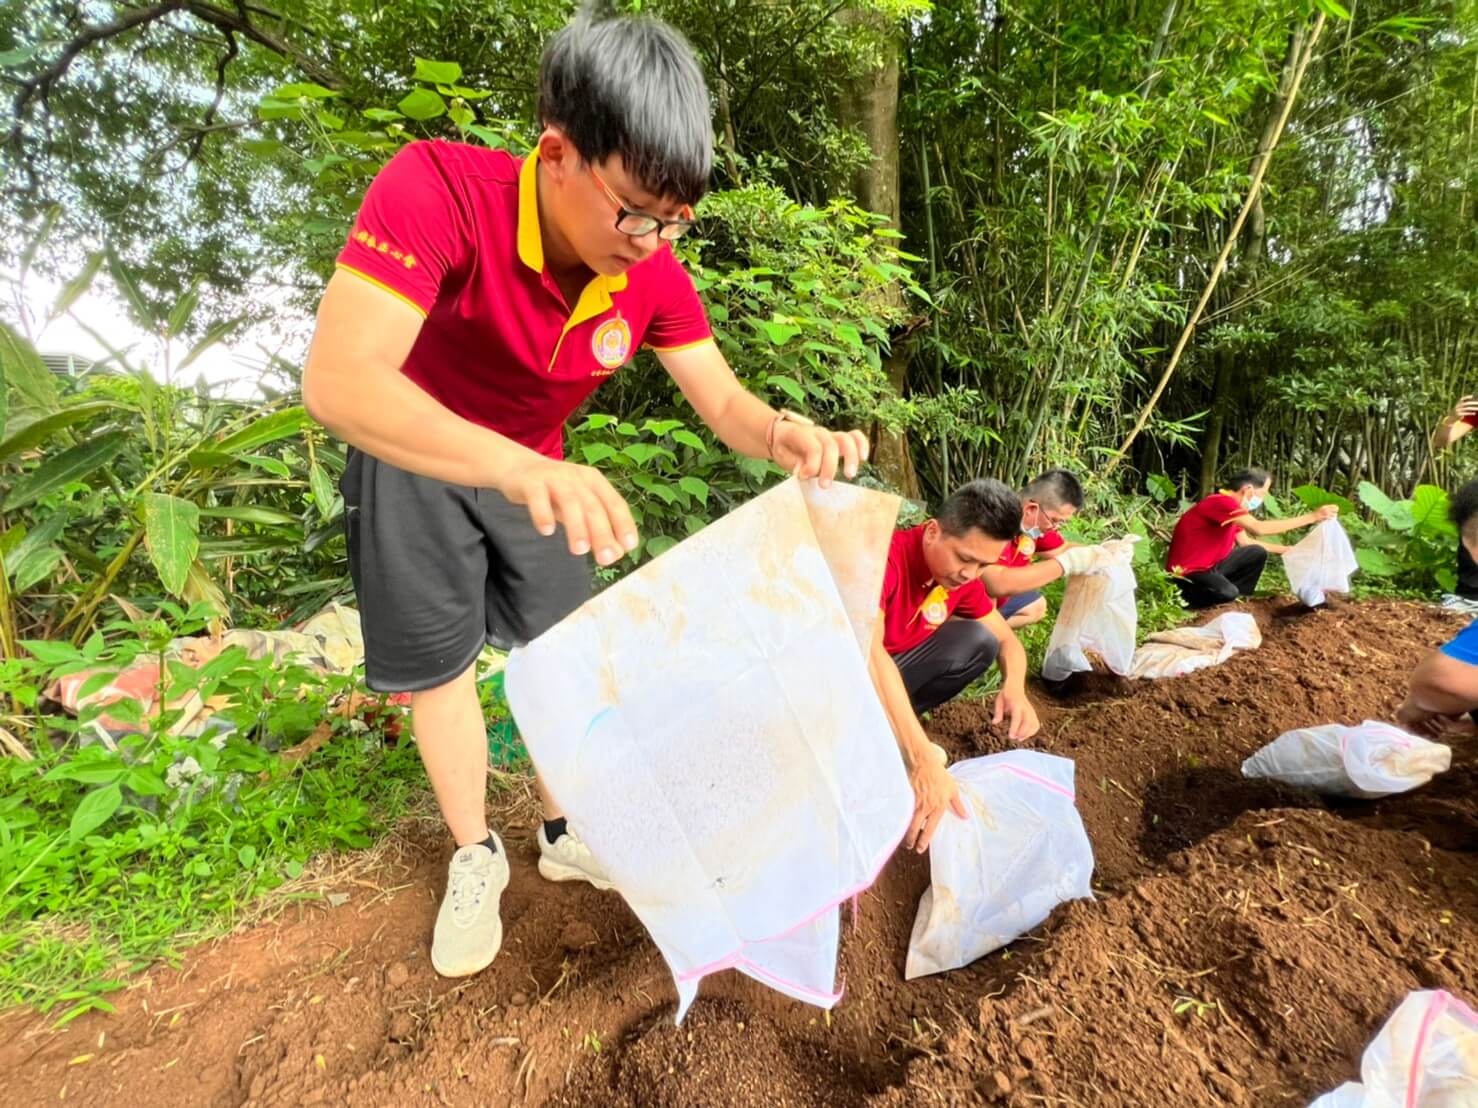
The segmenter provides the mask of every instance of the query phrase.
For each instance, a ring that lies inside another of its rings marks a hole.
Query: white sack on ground
[[[1478,1015],[1461,1000],[1444,990],[1412,992],[1405,998],[1365,1050],[1361,1062],[1361,1082],[1348,1082],[1313,1102],[1308,1108],[1474,1108],[1478,1103]]]
[[[1150,635],[1135,653],[1130,673],[1132,677],[1150,679],[1178,676],[1223,663],[1237,650],[1257,649],[1263,638],[1254,617],[1247,612],[1227,612],[1201,626],[1176,628]]]
[[[951,768],[970,816],[965,821],[949,813],[942,819],[930,847],[931,884],[920,900],[904,973],[910,979],[963,966],[1010,942],[1045,920],[1055,906],[1067,900],[1091,897],[1092,849],[1075,805],[1073,761],[1025,749],[961,761]]]
[[[1372,798],[1402,793],[1426,784],[1434,776],[1451,768],[1451,748],[1419,737],[1389,724],[1369,720],[1357,727],[1332,724],[1288,731],[1244,761],[1241,772],[1247,778],[1270,778],[1330,795]]]

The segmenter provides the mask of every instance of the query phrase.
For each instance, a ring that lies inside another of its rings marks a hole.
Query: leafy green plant
[[[1370,482],[1360,482],[1357,492],[1360,503],[1370,512],[1365,518],[1348,499],[1309,484],[1294,489],[1294,495],[1309,509],[1333,502],[1341,508],[1340,521],[1350,534],[1362,572],[1392,588],[1430,592],[1434,585],[1449,592],[1456,588],[1455,555],[1458,531],[1449,517],[1449,499],[1445,491],[1433,485],[1418,485],[1410,499],[1394,499]]]
[[[705,428],[701,434],[690,429],[679,419],[647,419],[639,425],[610,415],[592,414],[570,432],[570,453],[575,459],[602,469],[629,503],[645,541],[632,562],[659,554],[758,492],[768,477],[778,476],[780,471],[767,462],[733,456],[725,447],[715,444]]]
[[[284,400],[244,403],[160,383],[149,367],[115,351],[116,365],[72,383],[55,381],[28,341],[0,323],[0,367],[8,402],[0,407],[0,648],[11,654],[22,635],[66,636],[78,644],[92,633],[109,598],[121,596],[138,608],[151,608],[163,597],[210,604],[219,619],[233,616],[231,600],[306,595],[314,608],[344,585],[342,566],[323,558],[338,535],[342,503],[333,485],[343,463],[342,449],[324,439],[300,406]],[[166,337],[185,325],[192,306],[186,301],[157,325]],[[197,351],[219,340],[219,334],[202,339]],[[263,571],[270,586],[253,590]],[[114,276],[126,282],[127,271],[115,266]],[[262,571],[264,556],[275,564]]]
[[[163,651],[175,631],[199,630],[214,614],[204,604],[187,611],[166,604],[165,620],[121,621],[105,629],[119,638],[110,644],[99,631],[78,648],[62,642],[27,642],[29,654],[0,661],[0,692],[19,708],[5,725],[26,739],[32,758],[7,757],[0,765],[0,1004],[73,1005],[68,1015],[105,1004],[100,995],[118,984],[120,968],[142,965],[188,940],[227,928],[252,898],[302,874],[309,858],[322,851],[365,847],[424,787],[413,745],[389,740],[374,714],[365,722],[329,710],[355,687],[357,681],[228,649],[197,670],[164,658]],[[163,707],[145,717],[134,702],[82,709],[76,718],[37,714],[39,692],[59,676],[96,670],[83,689],[100,688],[142,655],[159,655]],[[189,694],[228,701],[205,734],[177,735],[181,698]],[[327,720],[332,736],[302,764],[274,752],[307,736]],[[103,715],[138,729],[121,737],[99,728]]]

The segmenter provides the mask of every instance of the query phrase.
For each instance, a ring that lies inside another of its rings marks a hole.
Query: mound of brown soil
[[[847,995],[831,1015],[782,998],[735,974],[710,980],[682,1027],[672,1026],[673,989],[662,960],[617,896],[538,879],[532,842],[509,828],[514,878],[504,899],[505,949],[488,972],[458,983],[432,973],[425,952],[449,849],[433,840],[375,888],[346,885],[350,902],[332,910],[314,906],[193,953],[182,969],[155,972],[119,998],[117,1015],[87,1015],[59,1031],[19,1013],[0,1021],[7,1103],[97,1102],[132,1095],[153,1104],[786,1105],[1050,1104],[1126,1108],[1148,1105],[1296,1105],[1356,1074],[1359,1051],[1408,989],[1437,986],[1478,998],[1478,742],[1455,744],[1453,769],[1419,792],[1378,802],[1332,801],[1238,775],[1244,757],[1289,727],[1390,716],[1414,660],[1453,632],[1455,620],[1427,607],[1375,601],[1316,612],[1258,604],[1265,645],[1218,668],[1164,683],[1088,683],[1061,702],[1039,697],[1044,727],[1034,746],[1076,759],[1079,806],[1096,852],[1095,899],[1064,906],[1038,931],[966,968],[910,983],[901,978],[908,936],[929,873],[925,858],[899,854],[844,928],[842,966]],[[956,759],[1007,748],[982,704],[941,709],[929,729]]]

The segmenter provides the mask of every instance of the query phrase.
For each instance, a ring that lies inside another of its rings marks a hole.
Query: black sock
[[[567,822],[565,816],[554,819],[547,819],[542,822],[546,840],[552,845],[561,837],[567,833]]]
[[[498,852],[497,840],[495,834],[490,834],[488,838],[481,843],[492,853],[496,855]]]

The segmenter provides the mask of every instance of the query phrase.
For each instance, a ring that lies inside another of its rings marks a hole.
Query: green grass
[[[108,1008],[105,997],[133,971],[232,927],[260,897],[301,876],[310,860],[326,852],[366,848],[426,793],[424,778],[413,743],[386,739],[383,716],[368,724],[336,715],[329,709],[357,685],[351,677],[322,676],[305,667],[250,660],[229,650],[200,671],[171,672],[205,696],[228,695],[232,704],[220,716],[236,729],[211,737],[183,738],[168,734],[177,713],[137,721],[148,729],[107,744],[99,740],[93,710],[76,719],[36,713],[37,692],[56,674],[98,667],[112,673],[153,648],[136,641],[109,649],[99,639],[78,652],[60,643],[32,646],[43,658],[0,662],[0,694],[18,709],[3,724],[24,736],[35,760],[0,759],[0,1007],[22,1004],[59,1012],[63,1021],[91,1008]],[[301,763],[284,760],[279,751],[307,737],[323,720],[331,720],[331,737]],[[181,769],[194,774],[180,784]]]

